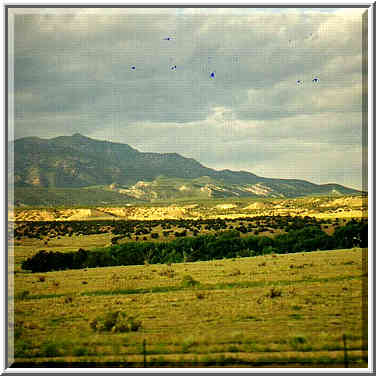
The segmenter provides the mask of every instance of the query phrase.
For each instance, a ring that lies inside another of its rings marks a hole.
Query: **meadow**
[[[106,267],[36,273],[26,272],[19,267],[22,261],[44,246],[44,240],[32,238],[14,246],[14,270],[9,270],[14,279],[14,367],[32,366],[87,367],[285,367],[367,367],[366,313],[367,307],[367,249],[356,248],[344,250],[318,251],[310,253],[279,254],[218,260],[180,263]],[[51,239],[57,249],[68,251],[108,244],[108,233],[80,236],[74,235]],[[346,353],[344,349],[343,335],[346,341]]]

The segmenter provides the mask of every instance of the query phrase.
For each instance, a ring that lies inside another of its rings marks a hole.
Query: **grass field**
[[[188,367],[344,367],[343,334],[347,341],[347,359],[349,367],[367,367],[366,317],[367,297],[366,249],[339,250],[264,256],[167,265],[120,266],[33,274],[20,270],[20,262],[35,252],[40,241],[31,239],[15,246],[14,253],[14,330],[15,366],[47,365],[64,366],[70,365],[132,367]],[[133,317],[141,326],[130,332],[115,330],[110,326],[108,331],[93,330],[93,321],[118,310]],[[75,250],[79,247],[90,247],[108,243],[108,234],[71,237],[68,245],[65,238],[54,240],[59,249]]]

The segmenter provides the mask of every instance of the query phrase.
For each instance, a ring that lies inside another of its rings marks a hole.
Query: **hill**
[[[354,195],[362,192],[336,184],[317,185],[303,180],[291,179],[277,179],[261,177],[246,171],[216,170],[204,166],[193,158],[187,158],[175,153],[143,153],[126,144],[116,143],[92,139],[77,133],[72,136],[63,136],[50,139],[43,139],[36,137],[28,137],[15,140],[9,146],[14,152],[14,169],[9,171],[10,175],[14,180],[16,205],[50,205],[61,201],[63,189],[69,189],[70,200],[76,204],[83,196],[88,195],[100,197],[100,201],[111,203],[125,202],[179,199],[246,197],[296,197],[310,195]],[[90,187],[91,191],[83,190]]]

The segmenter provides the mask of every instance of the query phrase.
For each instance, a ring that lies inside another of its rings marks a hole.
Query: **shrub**
[[[190,275],[186,275],[183,277],[182,284],[181,282],[182,287],[192,287],[196,286],[200,284],[201,283],[193,279],[194,278]]]
[[[56,357],[60,355],[61,355],[61,351],[59,348],[58,344],[54,342],[46,342],[41,346],[40,353],[41,356],[50,357]]]
[[[240,238],[240,232],[236,230],[227,230],[225,231],[224,231],[219,234],[222,239]]]
[[[302,319],[302,315],[298,314],[291,314],[288,316],[292,319],[298,320]]]
[[[104,316],[97,317],[97,318],[90,322],[90,327],[95,331],[101,332],[106,331],[114,333],[115,332],[124,332],[137,331],[141,326],[141,322],[136,320],[133,316],[127,316],[126,312],[118,311],[109,312]]]
[[[72,303],[73,301],[73,296],[71,295],[69,295],[65,297],[64,302],[64,303],[69,304],[67,303]]]
[[[23,322],[16,322],[14,325],[14,338],[17,339],[21,338],[24,333],[24,331]]]
[[[267,295],[268,297],[273,298],[282,296],[282,290],[274,287],[273,286]]]
[[[18,294],[18,298],[22,300],[27,298],[28,296],[29,298],[30,292],[29,290],[24,290]]]
[[[15,341],[14,346],[14,354],[15,358],[23,358],[30,357],[31,353],[32,345],[29,340],[22,340],[24,339]]]
[[[191,347],[195,345],[197,345],[197,343],[192,335],[184,339],[182,343],[182,352],[184,353],[188,353]]]
[[[89,350],[85,347],[78,347],[73,349],[73,354],[76,356],[85,356],[89,354]]]
[[[239,352],[239,348],[238,347],[234,345],[230,345],[227,351],[230,352],[235,352],[235,353]]]
[[[344,226],[336,228],[336,229],[333,235],[334,240],[336,244],[337,248],[351,248],[357,246],[363,248],[368,246],[368,223],[359,222],[352,220]]]
[[[204,299],[205,297],[206,296],[202,293],[196,293],[196,298],[199,299]]]
[[[305,337],[303,336],[296,336],[291,338],[290,343],[295,347],[296,347],[307,342]]]
[[[241,273],[239,269],[235,269],[229,273],[229,276],[234,276],[241,275]]]
[[[292,309],[297,310],[301,310],[302,308],[302,307],[298,305],[294,305],[293,307],[292,305]]]
[[[160,276],[165,276],[169,278],[173,278],[175,275],[175,271],[171,268],[167,268],[167,269],[160,272],[159,273]]]
[[[253,256],[253,251],[252,251],[249,249],[243,249],[239,251],[236,254],[237,257],[248,257]]]

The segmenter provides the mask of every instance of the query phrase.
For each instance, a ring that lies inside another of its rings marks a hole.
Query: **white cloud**
[[[233,167],[271,176],[279,171],[289,177],[326,180],[335,175],[335,166],[348,172],[337,177],[342,183],[350,179],[353,186],[360,175],[359,150],[361,143],[361,119],[362,9],[324,11],[314,10],[261,10],[195,9],[77,9],[48,11],[42,9],[16,9],[15,38],[15,137],[31,135],[49,137],[80,132],[86,135],[131,144],[144,151],[177,152],[217,168]],[[311,82],[314,77],[320,78],[318,83]],[[168,36],[174,37],[171,41],[163,41]],[[209,77],[214,70],[215,80]],[[170,70],[175,63],[178,69]]]

